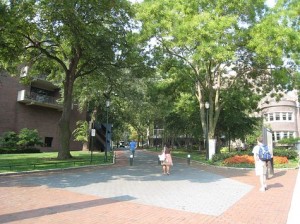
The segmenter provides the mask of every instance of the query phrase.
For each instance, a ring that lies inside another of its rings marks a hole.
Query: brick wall
[[[23,128],[37,129],[44,142],[45,137],[53,137],[52,147],[41,147],[41,151],[55,151],[59,148],[58,127],[58,123],[62,112],[56,109],[49,108],[40,106],[31,105],[27,105],[19,102],[17,102],[17,97],[18,91],[24,89],[28,90],[31,88],[28,86],[24,86],[18,82],[18,79],[12,77],[0,75],[0,136],[4,133],[2,132],[13,131],[17,132]],[[72,112],[70,125],[72,130],[74,130],[77,120],[85,120],[85,113],[80,113],[75,109],[73,109]],[[70,150],[81,150],[83,145],[79,142],[70,141]]]

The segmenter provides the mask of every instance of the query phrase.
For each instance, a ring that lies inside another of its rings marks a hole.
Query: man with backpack
[[[135,150],[137,146],[136,142],[134,140],[130,140],[132,141],[129,143],[130,150],[132,154],[133,158],[135,154]]]
[[[267,189],[266,179],[267,169],[266,164],[271,158],[271,154],[267,146],[262,143],[263,141],[262,137],[258,137],[260,138],[257,138],[257,144],[253,149],[252,153],[254,154],[255,168],[255,173],[257,174],[255,175],[260,177],[260,184],[261,186],[259,190],[263,192]]]

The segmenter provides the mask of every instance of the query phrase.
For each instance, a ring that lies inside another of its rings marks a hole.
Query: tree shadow
[[[34,209],[25,211],[17,212],[1,215],[0,216],[1,223],[8,223],[17,221],[22,220],[49,215],[71,211],[79,210],[88,208],[93,207],[100,206],[108,204],[116,203],[122,201],[127,201],[134,200],[135,198],[128,195],[124,195],[120,196],[107,198],[98,199],[87,201],[71,203],[60,205],[51,206],[43,208]]]

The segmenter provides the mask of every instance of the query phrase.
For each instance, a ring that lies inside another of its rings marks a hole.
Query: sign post
[[[92,163],[93,159],[93,140],[95,136],[96,132],[96,130],[95,129],[91,129],[91,138],[92,136],[91,141],[91,147],[90,151],[91,149],[91,154],[90,163]]]

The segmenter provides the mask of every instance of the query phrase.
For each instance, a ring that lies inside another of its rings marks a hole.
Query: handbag
[[[160,154],[162,155],[158,155],[160,161],[164,161],[166,158],[165,153]]]

